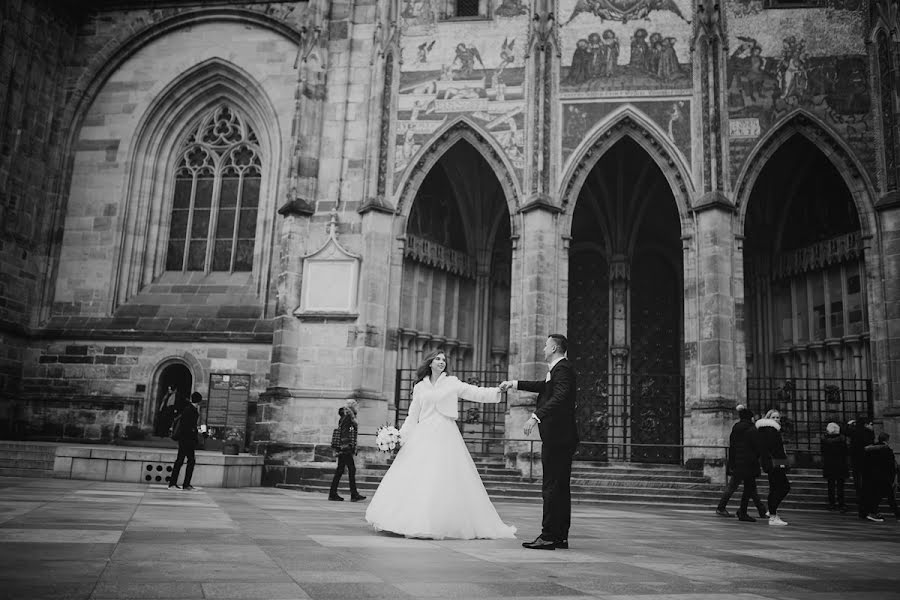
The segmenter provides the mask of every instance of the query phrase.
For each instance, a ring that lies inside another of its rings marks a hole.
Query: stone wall
[[[47,342],[33,347],[28,351],[19,398],[25,405],[23,417],[28,423],[26,434],[32,437],[95,440],[110,440],[136,434],[126,430],[129,426],[146,434],[151,431],[159,391],[157,385],[161,369],[168,364],[177,363],[185,365],[193,376],[193,390],[208,398],[209,375],[214,374],[239,374],[252,376],[249,400],[253,404],[266,388],[271,349],[267,344],[156,343],[138,342]]]
[[[12,329],[21,333],[34,324],[40,307],[48,244],[53,242],[54,200],[59,189],[62,150],[66,128],[59,115],[66,93],[67,60],[75,46],[75,17],[50,0],[10,0],[0,5],[0,329]],[[0,394],[4,384],[0,379]]]

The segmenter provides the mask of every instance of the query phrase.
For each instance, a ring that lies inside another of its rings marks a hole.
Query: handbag
[[[336,451],[341,451],[341,430],[339,426],[333,430],[331,439],[331,443],[330,447]]]

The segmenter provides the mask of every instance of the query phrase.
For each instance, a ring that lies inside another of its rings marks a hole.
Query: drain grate
[[[156,482],[160,483],[169,481],[172,470],[172,464],[145,463],[144,472],[144,480],[149,483]]]

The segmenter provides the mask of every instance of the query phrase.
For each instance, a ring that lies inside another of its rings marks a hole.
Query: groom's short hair
[[[560,354],[566,354],[568,344],[567,339],[563,334],[554,333],[547,336],[552,339],[553,339],[557,346],[558,350]]]

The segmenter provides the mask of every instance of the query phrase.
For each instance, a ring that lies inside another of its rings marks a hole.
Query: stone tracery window
[[[166,271],[244,272],[252,271],[262,168],[258,138],[250,126],[235,110],[223,103],[203,118],[184,143],[175,166],[175,181],[166,258]]]

